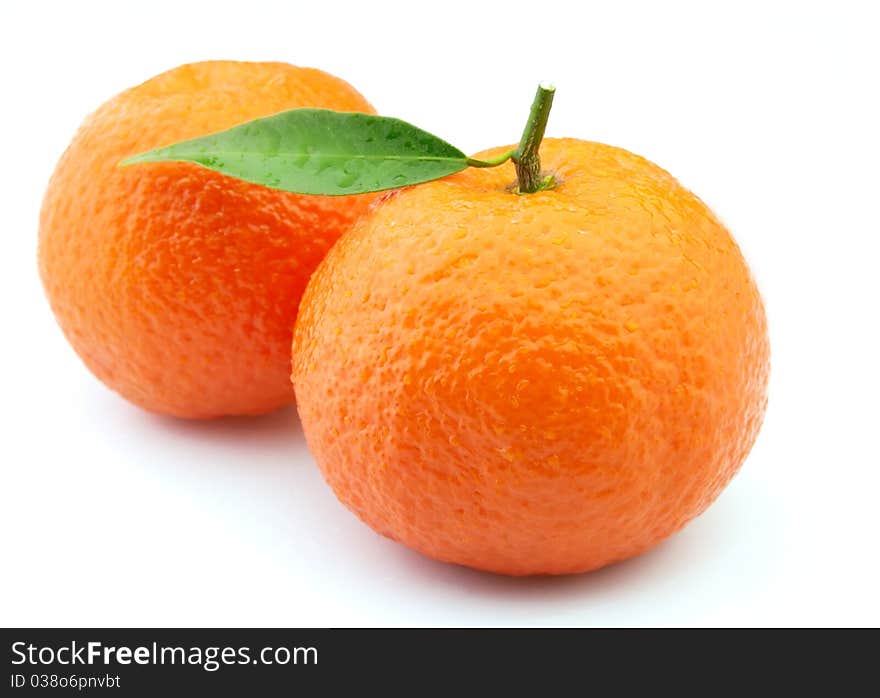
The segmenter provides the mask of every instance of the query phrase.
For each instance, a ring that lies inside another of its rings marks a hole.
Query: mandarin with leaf
[[[293,380],[305,435],[320,468],[339,499],[377,532],[436,559],[508,575],[579,573],[645,552],[705,510],[737,472],[756,438],[765,411],[769,348],[763,302],[736,242],[707,206],[660,167],[620,148],[572,139],[550,139],[540,146],[540,161],[464,172],[392,194],[339,241],[313,275],[302,302],[293,348]],[[511,149],[486,152],[489,161]]]

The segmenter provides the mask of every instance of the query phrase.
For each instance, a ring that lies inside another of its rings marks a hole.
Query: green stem
[[[512,157],[515,151],[516,150],[510,150],[494,158],[487,160],[480,160],[472,158],[468,158],[467,161],[468,166],[478,168],[486,168],[499,166],[504,163]]]
[[[548,184],[541,175],[541,166],[539,154],[539,149],[545,130],[555,91],[555,86],[543,82],[538,88],[519,146],[511,156],[515,164],[518,183],[518,189],[520,193],[531,193],[548,188]]]

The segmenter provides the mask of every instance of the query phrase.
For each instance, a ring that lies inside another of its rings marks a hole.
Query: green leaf
[[[306,108],[291,110],[240,125],[225,131],[163,147],[125,160],[120,165],[167,161],[191,162],[246,181],[281,190],[316,195],[347,195],[396,188],[440,178],[465,169],[469,160],[461,151],[439,138],[397,118]]]

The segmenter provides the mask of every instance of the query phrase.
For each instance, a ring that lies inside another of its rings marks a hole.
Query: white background
[[[0,10],[2,253],[2,480],[0,494],[0,625],[880,625],[878,402],[878,267],[880,263],[880,111],[877,104],[880,52],[870,3],[684,3],[535,2],[535,10],[514,2],[158,2],[3,3]],[[37,212],[49,173],[83,117],[116,92],[181,63],[211,58],[280,60],[323,68],[351,81],[382,113],[402,117],[470,151],[517,141],[537,80],[552,79],[559,90],[547,134],[603,141],[631,149],[663,165],[714,207],[738,238],[767,300],[773,357],[770,405],[763,430],[741,473],[709,511],[667,542],[640,558],[592,574],[565,578],[507,579],[434,562],[377,536],[337,503],[313,464],[292,409],[263,418],[191,424],[148,415],[130,406],[91,377],[65,342],[43,298],[35,263]]]

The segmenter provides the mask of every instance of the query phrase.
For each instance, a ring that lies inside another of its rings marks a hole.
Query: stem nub
[[[540,83],[519,145],[512,155],[512,159],[515,163],[519,193],[531,193],[552,187],[552,177],[547,181],[542,177],[539,153],[539,148],[544,134],[555,92],[555,88],[552,84]]]

